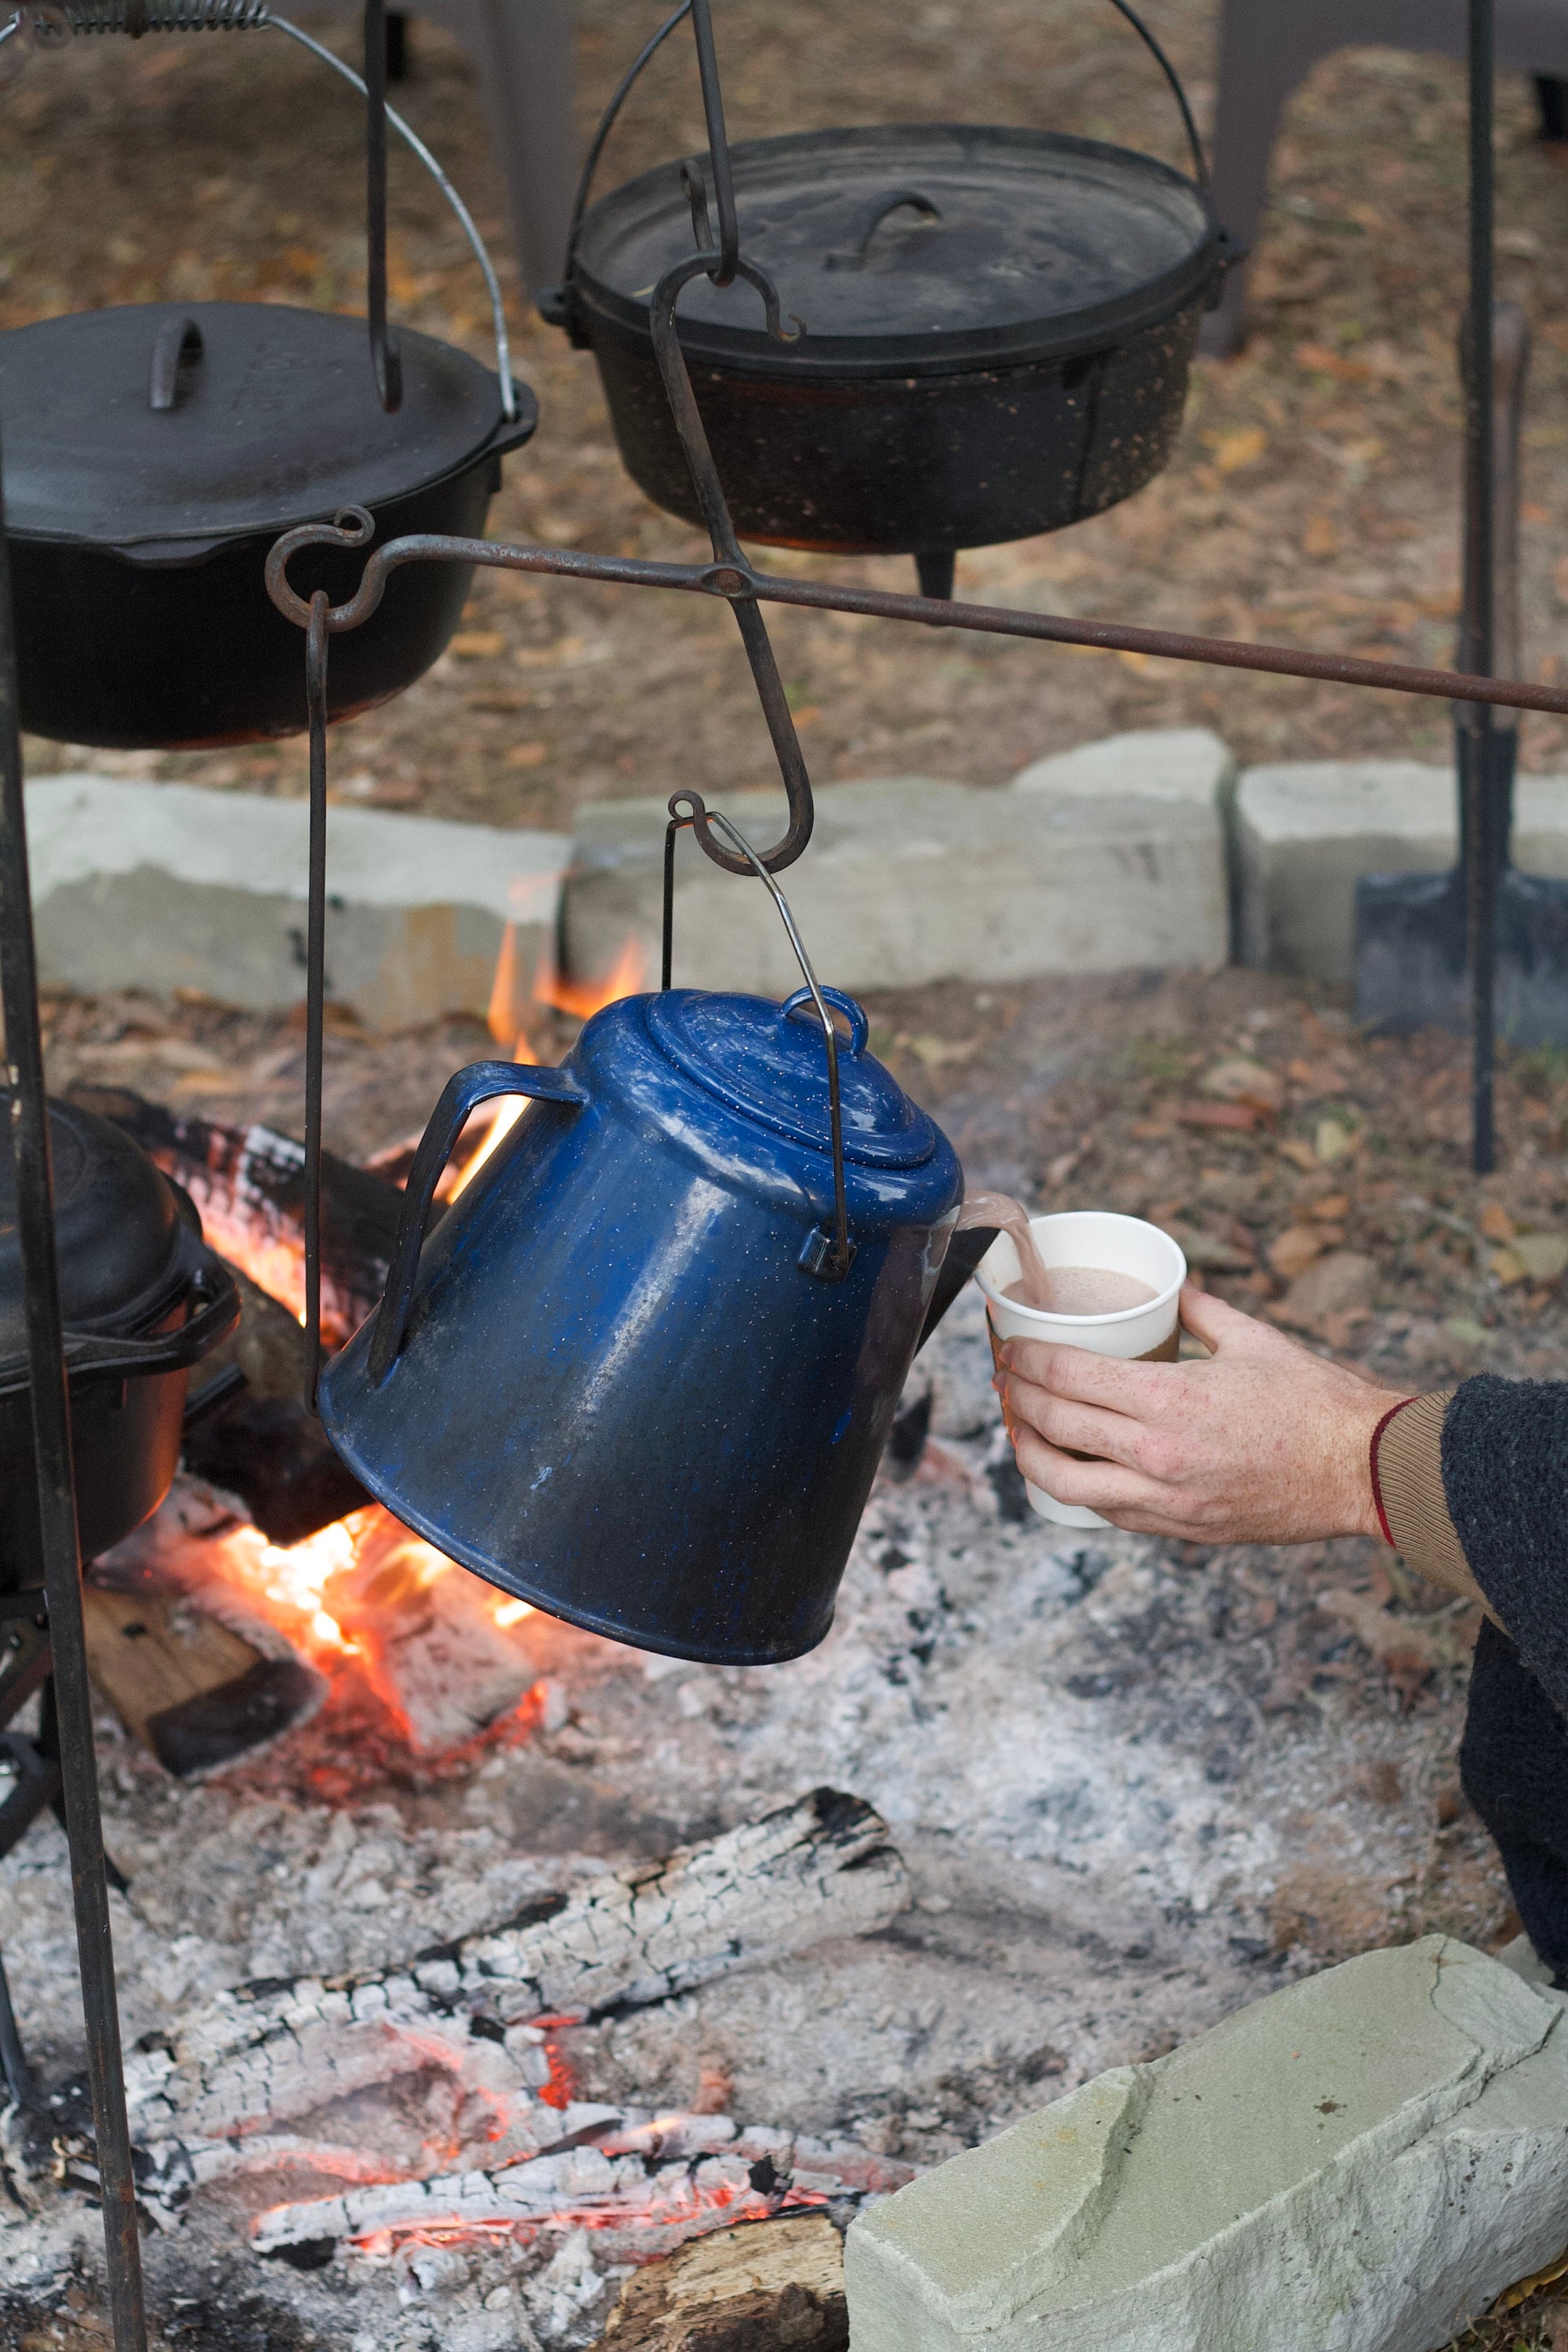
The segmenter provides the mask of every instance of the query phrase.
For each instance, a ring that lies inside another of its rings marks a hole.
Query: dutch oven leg
[[[952,551],[920,552],[915,558],[921,594],[950,602],[953,594],[956,556]]]

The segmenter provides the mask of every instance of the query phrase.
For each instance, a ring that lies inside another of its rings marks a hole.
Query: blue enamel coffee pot
[[[868,1050],[865,1012],[835,990],[801,989],[785,1002],[683,990],[623,999],[592,1018],[558,1070],[479,1063],[449,1082],[415,1160],[385,1301],[322,1376],[320,1411],[335,1447],[375,1496],[434,1545],[508,1592],[591,1631],[650,1650],[735,1665],[784,1661],[812,1648],[830,1628],[839,1580],[922,1327],[963,1190],[950,1142]],[[491,1158],[425,1239],[437,1177],[474,1106],[507,1093],[535,1098]],[[836,1164],[830,1065],[836,1061],[843,1144]],[[828,1053],[825,998],[848,1024]]]

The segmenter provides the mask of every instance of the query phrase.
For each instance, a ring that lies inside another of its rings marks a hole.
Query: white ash
[[[734,2122],[925,2162],[977,2139],[1093,2072],[1162,2050],[1302,1967],[1438,1923],[1467,1934],[1500,1884],[1474,1824],[1439,1828],[1437,1799],[1454,1780],[1460,1678],[1438,1679],[1404,1717],[1352,1626],[1316,1611],[1317,1591],[1366,1580],[1363,1547],[1307,1557],[1252,1550],[1187,1563],[1177,1549],[1115,1534],[1082,1538],[1003,1513],[1016,1499],[996,1468],[989,1352],[975,1307],[963,1300],[928,1353],[936,1436],[912,1480],[877,1488],[845,1580],[836,1628],[818,1652],[784,1668],[723,1670],[650,1658],[533,1618],[527,1639],[543,1682],[531,1738],[493,1754],[467,1783],[401,1789],[341,1810],[236,1772],[195,1788],[174,1785],[110,1723],[101,1724],[107,1839],[133,1884],[113,1905],[128,2041],[160,2032],[244,1980],[403,1968],[425,1946],[483,1932],[531,1900],[590,1885],[612,1869],[727,1829],[825,1781],[855,1791],[888,1819],[912,1880],[916,1906],[873,1936],[835,1939],[552,2037],[580,2106],[654,2116],[721,2105]],[[369,2352],[475,2352],[593,2339],[617,2268],[577,2225],[523,2247],[488,2233],[459,2248],[341,2251],[316,2272],[258,2257],[247,2239],[257,2213],[374,2185],[287,2172],[220,2179],[192,2196],[184,2226],[148,2242],[153,2294],[262,2292],[308,2335]],[[59,2080],[81,2049],[63,1839],[47,1820],[0,1866],[0,1944],[39,2071]],[[485,2147],[423,2077],[359,2092],[288,2126],[309,2146],[403,2150],[437,2128],[462,2147],[457,2171],[485,2172]],[[74,2245],[97,2263],[97,2213],[45,2180],[0,2222],[0,2288],[56,2275]]]

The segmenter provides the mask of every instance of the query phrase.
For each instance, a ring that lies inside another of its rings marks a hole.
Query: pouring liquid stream
[[[1026,1210],[1015,1198],[998,1192],[979,1192],[966,1197],[955,1229],[981,1226],[999,1228],[1012,1240],[1019,1260],[1020,1276],[1005,1289],[1005,1297],[1035,1310],[1074,1316],[1093,1316],[1121,1312],[1147,1303],[1158,1295],[1152,1286],[1131,1275],[1108,1268],[1071,1265],[1047,1267],[1036,1243]]]

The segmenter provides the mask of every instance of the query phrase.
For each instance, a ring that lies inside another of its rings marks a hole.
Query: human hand
[[[1113,1360],[1068,1346],[1013,1338],[1004,1345],[997,1383],[1020,1468],[1027,1479],[1064,1504],[1087,1506],[1124,1529],[1199,1541],[1292,1543],[1380,1531],[1370,1474],[1370,1443],[1377,1423],[1404,1391],[1390,1391],[1189,1285],[1181,1299],[1182,1323],[1213,1351],[1207,1360],[1172,1364]]]

